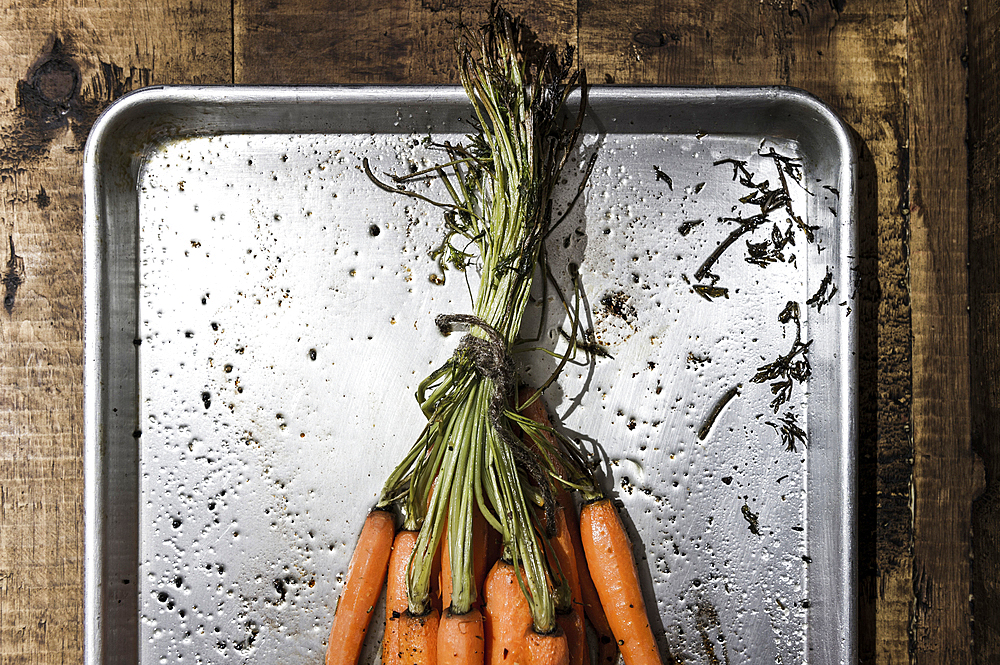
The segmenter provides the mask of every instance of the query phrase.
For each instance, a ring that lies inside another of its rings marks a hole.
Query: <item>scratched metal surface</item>
[[[159,88],[126,97],[97,124],[87,151],[86,364],[87,469],[86,658],[88,663],[318,662],[358,529],[386,475],[423,425],[413,389],[455,346],[431,324],[436,314],[469,310],[467,276],[450,271],[443,286],[429,252],[439,240],[439,213],[428,205],[377,190],[358,167],[365,156],[377,171],[402,171],[440,159],[421,139],[461,140],[468,105],[455,88]],[[853,150],[842,126],[819,102],[788,89],[594,88],[588,131],[556,208],[564,207],[594,150],[599,155],[585,194],[547,244],[552,271],[565,287],[570,263],[579,264],[594,337],[612,357],[569,366],[545,396],[561,427],[598,455],[607,485],[624,507],[661,643],[686,663],[848,663],[854,660],[854,509]],[[541,330],[541,345],[562,348],[563,312],[539,293],[526,318],[525,335]],[[540,382],[555,366],[549,355],[528,351],[516,358],[526,378]],[[373,629],[363,662],[377,662],[378,627]],[[783,356],[790,362],[765,377],[760,370]]]

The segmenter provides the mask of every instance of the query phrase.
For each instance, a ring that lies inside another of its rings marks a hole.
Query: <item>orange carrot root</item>
[[[561,629],[548,634],[539,634],[530,628],[525,636],[526,652],[525,665],[570,665],[570,656],[567,638]]]
[[[581,566],[580,573],[581,591],[586,615],[598,634],[612,636],[612,630],[599,596],[588,566],[585,575]],[[581,541],[580,551],[585,555]]]
[[[599,636],[612,637],[612,631],[603,608],[595,585],[590,573],[581,538],[578,520],[567,518],[567,528],[574,548],[580,594],[574,598],[579,598],[582,602],[587,616]],[[566,516],[575,515],[575,506],[571,512],[567,508]]]
[[[591,665],[590,650],[587,640],[586,628],[581,609],[576,605],[573,610],[564,614],[557,614],[556,620],[566,637],[569,653],[569,665]]]
[[[571,591],[574,603],[582,602],[581,591],[576,553],[569,530],[568,518],[565,507],[557,504],[554,511],[555,533],[548,541],[551,546],[550,555],[556,561],[550,561],[551,569],[560,571],[566,579]]]
[[[611,636],[612,632],[600,602],[599,596],[590,574],[581,542],[578,522],[568,517],[576,514],[575,504],[569,492],[564,489],[556,493],[556,500],[563,508],[567,517],[569,534],[576,554],[575,558],[577,565],[578,588],[573,589],[574,599],[583,602],[587,617],[599,635]],[[551,422],[542,397],[520,411],[522,415],[546,427],[551,427]],[[535,392],[529,388],[522,388],[518,397],[520,404],[525,401]],[[542,431],[542,435],[552,444],[556,444],[555,437],[550,433]]]
[[[433,608],[428,614],[417,617],[406,611],[399,618],[400,629],[399,633],[401,660],[402,665],[437,665],[438,629],[441,615]]]
[[[484,665],[486,648],[483,615],[478,609],[474,608],[462,616],[453,614],[447,609],[441,618],[438,630],[437,665]]]
[[[553,428],[543,399],[540,396],[537,400],[521,410],[521,415],[547,428]],[[525,387],[520,390],[518,397],[519,403],[526,401],[535,392],[532,389]],[[558,448],[558,442],[555,436],[550,432],[543,430],[540,433],[548,442],[551,445]],[[560,475],[564,475],[565,471],[558,460],[554,460],[555,468],[556,472]],[[533,441],[529,435],[525,432],[522,438],[529,447],[533,447]]]
[[[610,631],[605,634],[598,632],[598,646],[597,665],[616,665],[618,661],[619,652],[617,643]]]
[[[571,591],[573,603],[569,612],[556,617],[565,634],[569,644],[571,665],[590,665],[590,652],[587,643],[586,630],[583,618],[583,609],[576,551],[570,534],[569,523],[565,506],[560,504],[556,506],[554,513],[555,521],[555,533],[549,541],[551,548],[551,558],[555,559],[558,566],[552,565],[553,570],[560,570],[566,579]]]
[[[532,621],[530,609],[518,583],[513,565],[501,559],[493,567],[487,577],[484,587],[485,615],[484,632],[486,637],[488,665],[510,665],[514,663],[523,663],[526,633],[531,631]]]
[[[581,512],[581,536],[587,562],[592,573],[603,608],[626,665],[663,665],[648,618],[630,542],[616,509],[610,500],[603,499],[584,506]]]
[[[418,532],[405,530],[399,532],[395,538],[389,562],[386,589],[386,621],[382,649],[382,665],[401,665],[399,637],[399,618],[408,608],[406,573],[407,566],[416,543]]]
[[[328,648],[325,660],[326,665],[355,665],[358,659],[377,602],[387,575],[388,564],[395,532],[394,519],[392,513],[374,509],[367,517],[349,566],[346,583],[338,601],[328,643]]]

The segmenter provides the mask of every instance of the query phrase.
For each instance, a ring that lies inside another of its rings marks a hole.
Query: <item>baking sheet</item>
[[[91,132],[86,165],[86,662],[316,662],[322,657],[332,612],[361,522],[390,470],[423,426],[413,393],[421,378],[447,358],[457,339],[441,337],[432,322],[439,313],[468,312],[471,275],[442,271],[428,253],[440,242],[439,212],[426,204],[377,190],[359,167],[366,156],[376,172],[404,172],[442,159],[426,139],[459,141],[468,130],[468,101],[457,87],[147,88],[115,104]],[[597,454],[608,486],[624,507],[661,643],[686,663],[849,663],[855,659],[854,503],[855,364],[853,298],[854,151],[844,127],[826,107],[804,93],[788,89],[595,87],[583,146],[567,169],[556,212],[565,208],[595,151],[598,159],[584,195],[546,244],[554,276],[566,287],[571,263],[580,267],[593,338],[609,355],[567,367],[545,397],[563,429]],[[537,346],[563,347],[567,320],[551,296],[537,289],[522,332],[541,332]],[[529,351],[516,356],[525,377],[540,383],[556,364],[545,353]],[[378,662],[377,628],[362,661]]]

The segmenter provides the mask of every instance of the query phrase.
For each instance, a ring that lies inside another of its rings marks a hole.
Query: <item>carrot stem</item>
[[[590,654],[590,649],[587,639],[586,628],[582,612],[579,607],[575,607],[567,613],[557,615],[557,622],[565,635],[567,642],[570,665],[590,665],[591,661]]]

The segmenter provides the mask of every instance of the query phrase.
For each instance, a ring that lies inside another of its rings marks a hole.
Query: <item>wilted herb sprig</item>
[[[808,243],[814,242],[816,227],[808,225],[794,209],[789,183],[789,179],[801,184],[802,173],[801,164],[792,158],[781,154],[772,148],[765,152],[760,148],[757,155],[769,158],[775,167],[779,184],[773,188],[768,179],[756,180],[756,174],[749,170],[748,161],[730,158],[714,161],[713,166],[730,165],[733,170],[733,178],[750,191],[739,199],[739,203],[759,207],[759,212],[749,217],[719,217],[718,222],[739,224],[716,247],[695,272],[693,288],[696,293],[709,300],[718,297],[728,297],[728,288],[720,285],[721,276],[713,272],[715,265],[730,248],[742,237],[752,235],[762,226],[772,219],[772,214],[779,210],[785,210],[790,227],[782,232],[775,223],[769,238],[757,243],[746,240],[747,255],[745,261],[763,268],[777,262],[795,262],[795,254],[784,255],[786,246],[795,244],[795,229],[802,231]],[[690,227],[682,227],[682,235],[685,230],[690,231]]]
[[[795,323],[795,339],[790,350],[773,361],[758,368],[757,373],[751,378],[751,382],[760,383],[771,381],[771,391],[775,396],[770,405],[776,414],[780,407],[792,397],[793,382],[805,382],[811,374],[811,369],[808,354],[812,341],[802,341],[802,335],[799,306],[797,302],[789,301],[778,317],[781,324]]]

